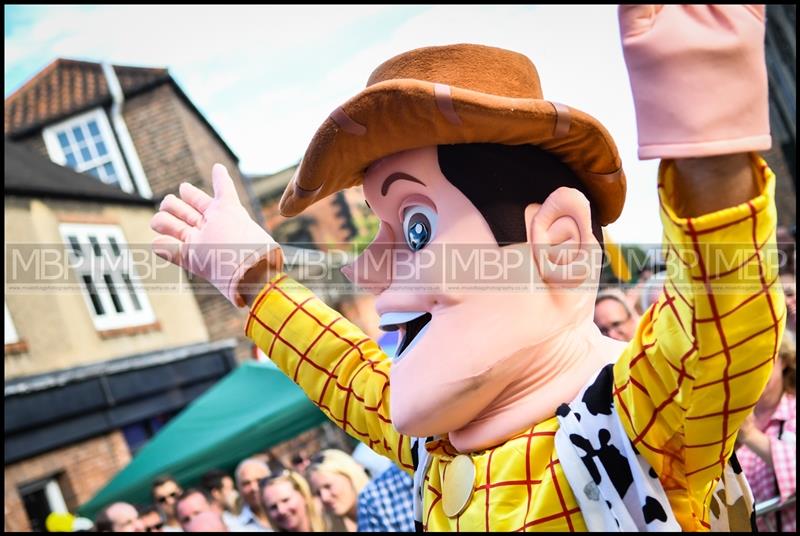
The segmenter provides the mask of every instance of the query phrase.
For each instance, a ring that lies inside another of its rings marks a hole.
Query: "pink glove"
[[[281,270],[283,266],[283,257],[281,248],[265,230],[250,218],[240,201],[231,178],[223,164],[214,164],[212,171],[214,199],[187,182],[180,185],[180,199],[170,193],[162,202],[159,210],[150,221],[151,228],[160,234],[153,242],[153,249],[156,254],[178,265],[213,284],[221,293],[238,308],[247,305],[238,290],[239,283],[246,272],[264,259],[273,272]]]
[[[771,147],[767,76],[764,52],[765,24],[765,9],[763,5],[624,5],[619,7],[619,18],[623,49],[632,89],[636,111],[640,159],[698,157],[766,150]]]

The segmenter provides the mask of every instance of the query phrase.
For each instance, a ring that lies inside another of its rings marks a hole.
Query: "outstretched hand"
[[[232,180],[224,166],[216,163],[212,170],[214,198],[189,183],[181,183],[179,190],[180,197],[170,194],[165,197],[158,211],[151,220],[150,227],[160,235],[153,240],[153,250],[159,256],[210,282],[237,307],[248,305],[240,292],[239,285],[248,271],[253,267],[266,265],[278,272],[283,266],[283,257],[281,248],[265,230],[252,220],[241,203]]]
[[[764,49],[765,27],[765,7],[761,5],[621,5],[618,12],[623,51],[633,93],[638,129],[640,159],[661,158],[695,158],[767,150],[771,147],[767,77]]]

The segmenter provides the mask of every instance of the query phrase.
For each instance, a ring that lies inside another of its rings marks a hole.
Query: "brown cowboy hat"
[[[617,149],[610,135],[596,119],[579,110],[543,99],[539,76],[533,63],[524,55],[503,49],[470,44],[418,48],[391,58],[372,72],[365,89],[331,114],[318,129],[280,202],[280,212],[286,216],[295,216],[316,201],[336,192],[362,183],[365,169],[376,160],[397,152],[432,145],[469,143],[534,144],[556,155],[573,170],[586,186],[602,226],[612,222],[619,216],[624,203],[626,183]]]

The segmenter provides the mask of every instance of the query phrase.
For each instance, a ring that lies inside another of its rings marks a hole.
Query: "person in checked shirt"
[[[779,358],[764,392],[754,410],[743,423],[737,439],[738,448],[736,454],[752,489],[756,501],[760,502],[779,497],[781,504],[796,493],[796,351],[794,339],[791,333],[785,333],[780,349]],[[796,508],[792,505],[757,519],[758,529],[763,532],[796,532]]]
[[[785,301],[776,280],[774,176],[757,152],[770,148],[763,6],[627,5],[619,7],[622,46],[634,96],[641,158],[661,158],[657,185],[668,272],[660,299],[646,311],[629,343],[605,338],[591,321],[601,265],[601,228],[618,218],[624,203],[626,179],[613,138],[596,119],[576,108],[545,99],[534,63],[517,52],[471,44],[425,47],[394,56],[374,70],[364,90],[332,112],[318,129],[279,205],[284,215],[294,216],[317,200],[351,186],[362,185],[367,202],[382,224],[375,240],[344,272],[359,285],[375,294],[381,327],[402,333],[397,355],[390,359],[373,340],[285,273],[281,246],[248,216],[223,165],[212,168],[214,198],[188,183],[166,198],[152,221],[155,253],[212,282],[234,305],[250,308],[244,332],[341,428],[415,477],[415,521],[429,531],[709,531],[717,518],[738,529],[749,519],[742,483],[725,470],[740,426],[757,402],[771,374],[785,323]],[[727,515],[711,517],[712,497]]]
[[[414,521],[413,482],[410,476],[396,465],[392,465],[367,484],[358,496],[358,532],[413,532],[415,528]]]

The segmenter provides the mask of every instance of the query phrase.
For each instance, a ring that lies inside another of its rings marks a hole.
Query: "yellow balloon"
[[[46,527],[49,532],[72,532],[72,528],[74,520],[74,516],[70,513],[58,512],[51,512],[46,519]]]

